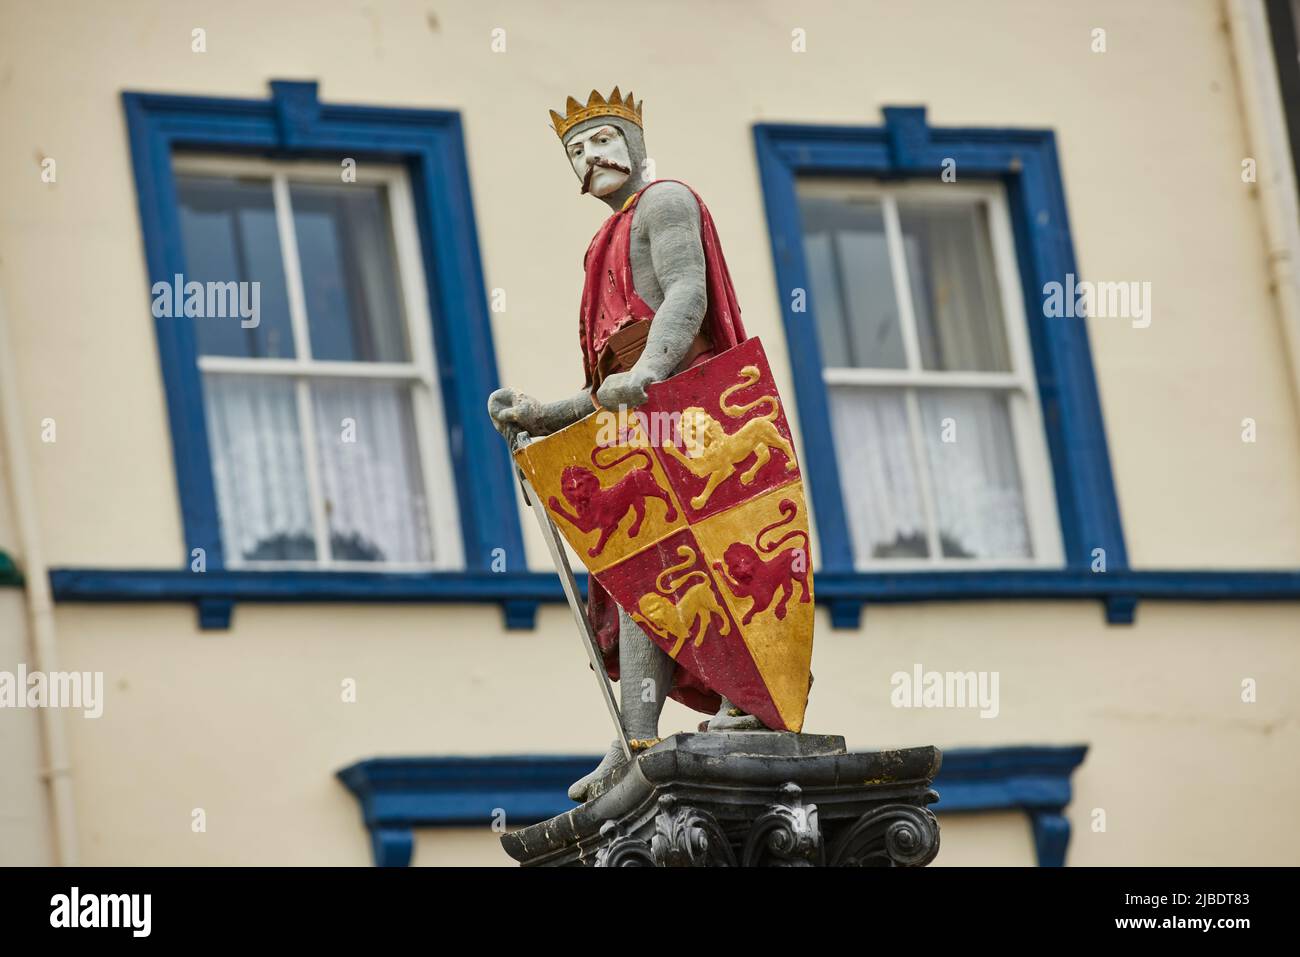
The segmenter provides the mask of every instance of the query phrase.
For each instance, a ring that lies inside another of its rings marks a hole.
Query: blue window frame
[[[861,127],[755,124],[754,140],[793,375],[823,565],[817,577],[818,602],[829,605],[835,627],[859,627],[863,604],[874,601],[1016,598],[1095,598],[1104,601],[1110,623],[1132,623],[1138,597],[1201,599],[1294,599],[1300,596],[1300,576],[1294,572],[1138,572],[1129,568],[1085,322],[1043,318],[1044,286],[1077,273],[1055,138],[1050,130],[930,127],[922,107],[885,107],[883,127]],[[807,313],[797,312],[793,291],[810,289],[796,186],[797,178],[849,177],[940,180],[941,171],[954,161],[960,179],[996,180],[1003,185],[1009,208],[1046,441],[1049,450],[1065,561],[1064,568],[855,572],[816,326]],[[1093,571],[1098,548],[1105,551],[1105,572]]]
[[[219,99],[129,92],[123,93],[150,284],[186,272],[173,159],[177,153],[198,151],[288,159],[308,158],[401,164],[409,177],[432,322],[442,406],[451,455],[465,562],[465,572],[400,573],[227,570],[222,543],[194,324],[161,317],[155,323],[168,406],[187,553],[204,548],[205,572],[55,572],[55,585],[67,597],[128,598],[145,595],[195,599],[204,627],[225,627],[235,600],[380,599],[502,601],[510,626],[530,625],[537,600],[553,598],[534,575],[492,571],[494,558],[524,563],[511,464],[484,411],[485,398],[498,384],[460,120],[456,112],[320,104],[315,82],[274,82],[268,100]]]

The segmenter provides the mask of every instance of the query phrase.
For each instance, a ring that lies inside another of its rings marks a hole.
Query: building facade
[[[559,3],[5,4],[0,89],[5,128],[0,223],[0,459],[0,675],[79,673],[83,707],[0,707],[0,864],[507,864],[498,831],[563,809],[563,779],[609,743],[606,718],[544,546],[484,408],[498,383],[553,399],[582,384],[575,331],[583,252],[607,209],[580,192],[546,115],[596,85],[642,96],[652,178],[683,178],[704,197],[717,223],[749,333],[761,337],[789,410],[813,508],[818,609],[808,730],[843,734],[855,749],[937,744],[950,756],[940,778],[941,864],[1290,864],[1300,859],[1300,828],[1269,814],[1216,813],[1271,794],[1283,808],[1299,798],[1297,687],[1300,669],[1300,255],[1286,73],[1273,60],[1290,7],[1242,0],[1123,4],[662,4],[630,21]],[[662,728],[692,730],[701,716],[670,702]]]

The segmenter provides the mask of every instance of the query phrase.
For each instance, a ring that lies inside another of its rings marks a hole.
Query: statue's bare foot
[[[599,792],[610,777],[628,763],[622,748],[616,739],[611,745],[608,751],[595,769],[571,785],[567,792],[570,799],[576,802],[583,803],[589,799],[589,792]]]
[[[748,714],[731,704],[729,700],[724,697],[717,713],[707,722],[702,725],[701,731],[745,731],[766,730],[766,726],[756,717]]]

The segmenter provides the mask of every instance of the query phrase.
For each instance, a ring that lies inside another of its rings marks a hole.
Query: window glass
[[[185,282],[214,283],[257,283],[257,325],[246,325],[236,316],[207,316],[194,320],[199,354],[265,358],[293,358],[294,346],[282,260],[270,180],[184,175],[177,177],[181,229],[186,263]],[[246,287],[247,302],[253,303],[251,287]]]
[[[950,371],[1009,371],[1010,364],[984,203],[900,201],[898,205],[900,225],[907,257],[913,307],[923,368]]]
[[[971,193],[953,194],[877,184],[867,189],[819,181],[800,184],[805,260],[821,353],[842,495],[856,562],[867,567],[892,562],[950,565],[973,561],[1028,561],[1035,553],[1017,445],[1017,416],[1028,416],[1036,399],[1029,380],[1014,375],[987,198]]]
[[[837,199],[805,198],[800,201],[805,231],[805,254],[823,363],[826,367],[901,368],[907,365],[880,203],[867,200],[842,201]]]
[[[358,184],[319,184],[291,183],[291,202],[309,324],[312,358],[339,361],[399,362],[409,358],[386,195],[381,187]]]
[[[438,425],[414,405],[427,381],[412,357],[386,183],[335,184],[268,162],[265,174],[249,163],[239,166],[240,175],[212,175],[204,158],[178,175],[188,279],[218,283],[261,282],[260,323],[242,330],[238,315],[227,319],[189,318],[198,328],[209,440],[226,560],[232,566],[267,563],[434,565],[456,549],[443,527],[435,528],[425,482],[422,442],[439,440]],[[454,515],[454,502],[438,509],[439,517]],[[280,235],[281,224],[292,223],[293,236]]]

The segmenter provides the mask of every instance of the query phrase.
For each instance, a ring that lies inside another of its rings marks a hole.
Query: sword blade
[[[561,537],[543,503],[522,470],[517,468],[517,473],[527,499],[537,519],[557,572],[603,698],[616,729],[618,741],[630,763],[633,757],[620,710],[615,700],[611,683],[605,668],[602,656],[583,601],[578,591],[576,580]],[[516,445],[516,450],[527,444],[530,440],[522,436]]]

